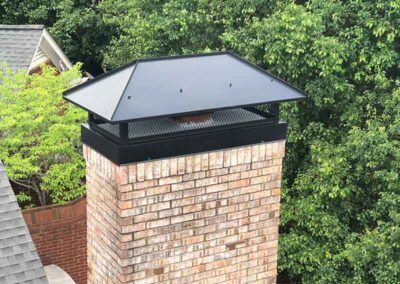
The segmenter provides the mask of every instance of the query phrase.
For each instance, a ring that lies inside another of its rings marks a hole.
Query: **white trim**
[[[67,70],[71,69],[73,66],[71,62],[58,45],[51,36],[46,29],[43,29],[43,32],[32,58],[30,65],[27,72],[29,73],[33,68],[37,67],[36,63],[34,67],[33,65],[34,64],[33,60],[35,56],[40,49],[60,71]]]
[[[60,58],[65,65],[67,69],[71,69],[73,66],[71,62],[65,54],[54,40],[45,28],[43,31],[43,36],[48,42],[53,49]]]
[[[42,32],[41,36],[37,44],[35,51],[32,56],[29,67],[28,66],[27,74],[29,74],[31,70],[34,66],[32,66],[33,62],[33,58],[34,59],[37,52],[38,51],[43,38],[44,33]]]

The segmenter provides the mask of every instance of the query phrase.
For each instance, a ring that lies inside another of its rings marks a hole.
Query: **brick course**
[[[87,166],[88,283],[275,283],[277,272],[277,255],[281,168],[285,147],[285,141],[274,142],[185,156],[118,166],[87,146],[83,146]]]
[[[87,248],[86,211],[86,198],[82,197],[65,205],[54,205],[28,209],[22,211],[25,220],[43,265],[56,264],[70,275],[77,284],[83,284],[87,283]]]

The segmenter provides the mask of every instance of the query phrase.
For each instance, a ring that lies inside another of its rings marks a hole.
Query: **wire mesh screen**
[[[128,123],[128,138],[132,139],[152,136],[182,132],[207,128],[230,125],[239,123],[263,120],[267,119],[263,116],[251,111],[240,108],[237,109],[221,110],[212,113],[210,119],[203,122],[182,122],[169,118],[152,119],[150,120],[136,121]],[[97,125],[104,130],[118,137],[119,137],[119,125],[113,125],[106,123]]]
[[[108,123],[104,123],[102,124],[98,124],[98,126],[107,132],[108,132],[118,137],[120,136],[119,127],[119,125],[112,125]]]

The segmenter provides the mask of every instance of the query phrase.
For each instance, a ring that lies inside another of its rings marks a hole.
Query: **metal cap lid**
[[[303,92],[262,69],[229,52],[212,53],[183,56],[178,56],[149,59],[142,59],[105,74],[64,92],[64,98],[111,123],[116,123],[160,117],[166,117],[193,114],[224,109],[305,99]]]

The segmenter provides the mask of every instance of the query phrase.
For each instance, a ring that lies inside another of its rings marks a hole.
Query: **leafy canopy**
[[[80,123],[86,119],[85,112],[63,101],[61,92],[77,83],[80,77],[80,66],[76,65],[73,69],[57,74],[55,70],[48,66],[42,66],[42,74],[26,75],[22,72],[13,74],[5,67],[0,74],[0,156],[4,163],[10,179],[25,189],[17,195],[19,201],[29,204],[30,197],[26,194],[30,189],[37,194],[41,205],[53,203],[64,203],[82,195],[85,190],[83,180],[85,173],[84,161],[81,155],[80,130]]]
[[[308,283],[395,283],[400,282],[399,220],[400,200],[399,93],[399,29],[400,10],[397,1],[336,1],[314,0],[299,4],[288,1],[127,1],[103,0],[101,5],[106,21],[120,31],[113,38],[110,45],[104,52],[105,64],[113,67],[140,57],[197,52],[208,50],[231,49],[255,63],[277,74],[306,91],[308,95],[307,101],[299,104],[284,104],[281,113],[290,125],[284,169],[284,182],[279,259],[279,270],[293,280]]]
[[[112,68],[141,57],[230,49],[253,62],[275,73],[306,91],[308,95],[307,101],[297,104],[290,103],[282,105],[282,114],[289,124],[284,170],[279,257],[279,270],[292,280],[307,283],[400,283],[400,216],[399,144],[400,136],[399,94],[400,66],[400,3],[394,0],[341,1],[311,0],[307,1],[273,0],[225,0],[196,0],[145,0],[57,1],[50,0],[0,2],[0,15],[9,21],[24,21],[23,17],[48,20],[58,41],[67,44],[68,54],[85,62],[88,58],[99,65]]]
[[[299,106],[286,105],[282,112],[289,122],[288,153],[285,162],[285,187],[283,191],[281,229],[279,256],[279,267],[293,279],[306,283],[334,283],[338,281],[345,283],[396,283],[400,282],[399,219],[400,178],[399,111],[399,55],[398,48],[399,34],[396,28],[400,12],[395,3],[384,1],[365,2],[355,1],[321,1],[309,1],[305,6],[293,4],[282,6],[267,18],[261,20],[255,19],[242,28],[224,35],[230,45],[248,57],[306,90],[308,94],[308,100]]]

